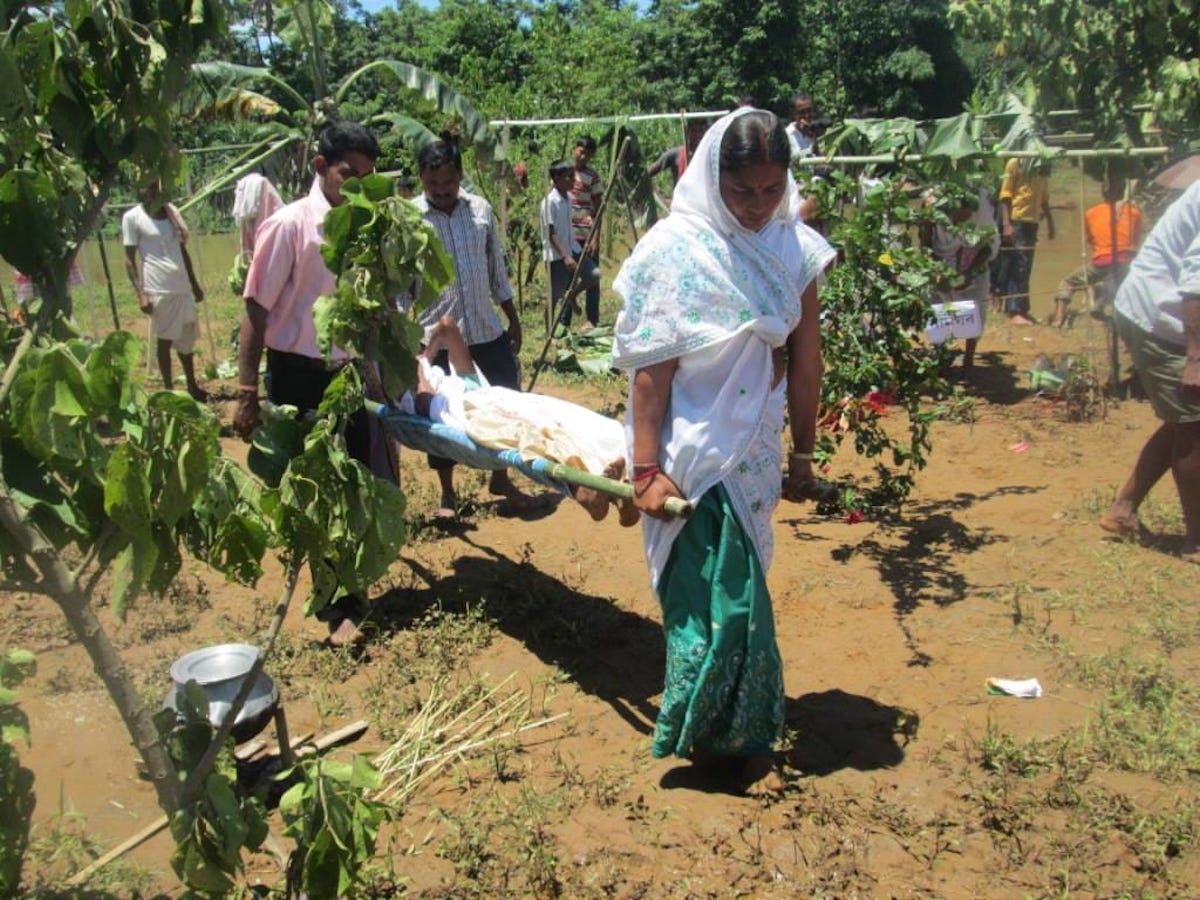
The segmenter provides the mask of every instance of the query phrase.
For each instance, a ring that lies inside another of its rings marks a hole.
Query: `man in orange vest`
[[[1124,178],[1112,177],[1104,188],[1104,200],[1088,208],[1085,213],[1085,235],[1093,255],[1085,264],[1062,279],[1055,294],[1055,313],[1051,324],[1061,327],[1066,323],[1067,308],[1076,292],[1099,284],[1120,271],[1117,267],[1128,265],[1132,260],[1142,235],[1142,214],[1132,202],[1121,202],[1125,192]],[[1101,307],[1095,306],[1092,313],[1096,315]],[[1110,295],[1104,305],[1111,303]]]

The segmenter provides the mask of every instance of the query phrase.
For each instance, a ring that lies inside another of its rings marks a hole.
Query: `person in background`
[[[204,301],[204,292],[196,277],[191,259],[187,250],[188,230],[179,212],[164,196],[160,182],[156,180],[138,189],[139,202],[122,216],[121,227],[126,271],[135,291],[139,308],[151,317],[156,338],[157,361],[164,388],[171,391],[173,385],[171,349],[178,355],[189,395],[201,403],[209,397],[196,381],[193,351],[198,333],[196,303]]]
[[[456,145],[445,140],[428,143],[418,154],[418,169],[424,193],[413,201],[432,225],[454,263],[455,279],[421,314],[420,322],[428,335],[443,317],[448,315],[468,344],[473,360],[490,384],[520,390],[517,355],[522,343],[521,323],[516,311],[498,228],[491,206],[486,200],[461,189],[462,169],[461,155]],[[456,518],[458,503],[453,481],[453,460],[430,455],[429,464],[437,473],[441,489],[437,518],[447,520]],[[490,475],[489,492],[505,498],[504,512],[517,515],[532,508],[532,498],[516,489],[505,470],[497,470]],[[433,364],[446,369],[448,361],[440,354]],[[505,329],[496,313],[498,305],[509,323]]]
[[[645,171],[648,176],[653,177],[664,171],[669,172],[672,178],[672,187],[677,184],[681,173],[681,167],[686,170],[686,161],[687,157],[684,145],[678,145],[664,151]]]
[[[1098,524],[1105,530],[1123,537],[1141,539],[1150,536],[1138,517],[1138,509],[1148,493],[1168,470],[1172,472],[1182,509],[1185,533],[1180,548],[1181,556],[1200,563],[1200,182],[1195,183],[1163,214],[1132,263],[1114,301],[1114,325],[1132,357],[1145,393],[1162,425],[1146,440],[1131,474]]]
[[[1055,294],[1055,311],[1051,324],[1061,328],[1066,324],[1068,307],[1075,293],[1100,284],[1131,262],[1142,237],[1142,213],[1132,201],[1124,201],[1126,184],[1124,178],[1114,176],[1109,178],[1103,190],[1103,201],[1088,208],[1085,213],[1085,236],[1092,255],[1085,264],[1062,279]],[[1099,307],[1093,311],[1103,318]],[[1111,295],[1105,299],[1111,303]]]
[[[773,113],[741,107],[718,121],[706,134],[674,194],[671,214],[644,235],[613,283],[625,302],[615,328],[613,364],[629,373],[628,455],[635,505],[642,515],[651,583],[662,607],[667,650],[665,687],[651,752],[656,757],[675,755],[732,764],[749,792],[774,792],[784,787],[772,756],[784,722],[783,676],[766,577],[773,553],[772,514],[780,498],[808,500],[814,491],[813,453],[822,366],[817,282],[835,251],[796,217],[789,141],[783,124]],[[696,509],[686,523],[669,519],[664,508],[670,497],[687,497]],[[784,475],[780,439],[787,410],[793,449]]]
[[[795,94],[792,99],[792,107],[793,121],[788,124],[786,129],[791,148],[791,155],[793,159],[817,154],[815,118],[815,103],[808,93],[801,91]]]
[[[1049,164],[1040,160],[1011,158],[1006,164],[999,194],[1001,253],[998,287],[1004,299],[1004,309],[1013,325],[1034,325],[1030,312],[1030,284],[1040,219],[1045,218],[1047,225],[1047,238],[1055,239],[1055,227],[1049,203]]]
[[[572,152],[572,160],[574,168],[574,182],[571,190],[572,226],[574,239],[584,248],[581,259],[588,259],[595,270],[599,267],[600,209],[603,198],[603,185],[600,175],[588,165],[596,150],[596,141],[591,136],[583,135],[576,139]],[[598,281],[595,285],[589,286],[585,294],[585,316],[589,327],[595,327],[599,322],[600,287]]]
[[[667,150],[646,170],[648,176],[653,177],[667,170],[672,176],[672,189],[685,171],[691,155],[695,150],[709,125],[704,119],[688,119],[685,126],[685,143]]]
[[[966,196],[950,214],[951,226],[935,224],[922,234],[922,242],[940,262],[954,270],[955,276],[953,283],[940,285],[935,289],[934,302],[941,303],[964,301],[972,303],[982,331],[986,323],[989,301],[989,260],[995,256],[999,246],[999,239],[995,226],[995,212],[987,189],[979,188],[974,197]],[[979,338],[966,338],[962,363],[963,376],[972,374]],[[935,198],[931,192],[925,200],[932,204]]]
[[[247,440],[258,424],[260,414],[258,374],[264,347],[267,359],[266,392],[274,405],[293,405],[302,415],[316,410],[337,371],[349,361],[348,353],[336,347],[326,361],[318,347],[312,307],[319,296],[335,291],[335,275],[326,267],[321,251],[324,220],[330,208],[344,203],[341,187],[348,178],[361,178],[373,173],[380,150],[375,137],[363,125],[342,120],[328,125],[320,133],[313,163],[314,177],[309,194],[280,209],[261,224],[255,239],[255,250],[244,288],[245,313],[239,331],[238,372],[238,400],[233,423],[235,430]],[[366,599],[348,591],[321,609],[316,616],[329,625],[331,643],[342,646],[362,637],[357,625],[366,611]],[[365,409],[349,420],[345,433],[347,452],[356,460],[370,467],[370,434]]]
[[[569,326],[574,308],[574,294],[567,296],[583,248],[574,238],[571,227],[570,190],[574,181],[574,169],[570,163],[560,160],[551,164],[548,171],[552,186],[540,204],[540,230],[543,249],[543,258],[549,265],[552,316],[554,322],[560,321]],[[576,293],[585,287],[585,278],[577,282]],[[559,307],[565,303],[566,309]]]
[[[396,190],[399,197],[406,199],[413,199],[415,195],[415,180],[409,175],[402,175],[396,178]]]

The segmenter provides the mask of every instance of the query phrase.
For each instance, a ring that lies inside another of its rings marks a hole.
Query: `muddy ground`
[[[1172,556],[1182,529],[1172,484],[1161,483],[1147,504],[1146,523],[1165,536],[1149,547],[1115,542],[1094,524],[1155,422],[1144,400],[1109,401],[1092,422],[1066,422],[1061,404],[1033,394],[1026,373],[1038,354],[1076,354],[1104,378],[1104,329],[1082,316],[1066,331],[993,322],[982,343],[979,372],[964,387],[974,404],[934,430],[933,455],[902,521],[857,523],[821,517],[811,505],[781,505],[775,517],[777,557],[770,574],[788,697],[787,793],[775,800],[754,799],[682,760],[652,760],[647,752],[664,663],[658,610],[648,588],[637,529],[592,523],[570,500],[527,520],[500,517],[476,473],[463,473],[464,494],[477,500],[462,528],[442,532],[429,524],[437,493],[418,455],[405,454],[415,537],[376,593],[378,631],[359,658],[324,648],[322,627],[292,611],[279,659],[268,667],[280,683],[292,732],[324,732],[361,716],[372,725],[352,749],[374,754],[395,740],[440,676],[457,686],[478,678],[524,694],[528,721],[566,715],[448,766],[401,809],[386,835],[374,890],[422,896],[712,897],[1088,897],[1200,895],[1200,821],[1197,817],[1200,627],[1196,567]],[[0,644],[36,651],[40,673],[21,693],[35,743],[23,757],[37,775],[39,848],[27,871],[32,882],[53,886],[87,854],[73,843],[84,832],[94,848],[113,846],[158,815],[119,720],[48,601],[17,595],[0,630]],[[187,649],[259,634],[280,581],[274,568],[252,592],[192,570],[166,601],[144,601],[116,632],[148,698],[166,694],[169,662]],[[181,891],[167,864],[171,839],[162,833],[125,857],[125,867],[92,885],[115,895]],[[1079,258],[1070,238],[1038,255],[1034,311],[1045,317],[1054,280]],[[621,385],[551,382],[544,389],[602,407],[619,397]],[[1027,701],[985,692],[987,677],[1039,678],[1045,695]],[[277,864],[266,854],[252,860],[250,881],[277,882]],[[841,478],[860,464],[845,456],[830,474]],[[1062,210],[1059,229],[1070,236],[1073,211]]]

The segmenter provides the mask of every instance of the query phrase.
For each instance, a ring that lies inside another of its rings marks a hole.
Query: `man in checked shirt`
[[[512,301],[513,296],[493,209],[483,198],[461,190],[462,166],[460,151],[452,142],[439,141],[426,145],[418,155],[419,175],[424,193],[413,201],[433,226],[455,266],[455,279],[421,315],[427,335],[443,316],[450,315],[467,342],[475,364],[491,384],[520,390],[517,356],[523,339],[520,322]],[[442,492],[436,517],[451,520],[457,515],[457,501],[453,481],[453,461],[430,455],[428,464],[437,472]],[[512,515],[529,510],[534,499],[513,486],[506,470],[496,470],[490,478],[489,492],[506,498],[505,510]],[[497,314],[496,306],[503,310],[508,323],[506,330]],[[447,369],[444,351],[433,363]]]

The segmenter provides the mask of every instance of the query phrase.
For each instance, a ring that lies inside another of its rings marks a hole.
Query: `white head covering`
[[[720,150],[724,136],[732,124],[744,115],[760,111],[749,107],[742,107],[718,120],[703,136],[693,156],[692,161],[676,185],[672,199],[671,213],[698,217],[705,220],[720,233],[731,238],[756,234],[739,224],[720,196]],[[791,173],[787,171],[787,185],[783,196],[769,223],[757,234],[796,217],[786,200],[796,194],[796,186]]]
[[[718,120],[702,138],[693,159],[675,189],[671,214],[652,228],[637,245],[614,281],[613,288],[625,298],[625,305],[617,320],[614,337],[614,365],[625,370],[640,368],[722,342],[749,328],[770,346],[781,346],[800,318],[800,295],[824,265],[817,256],[805,251],[792,198],[796,189],[789,171],[781,202],[764,228],[755,233],[739,224],[720,196],[720,148],[726,132],[737,119],[756,110],[741,108]]]

